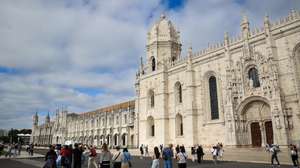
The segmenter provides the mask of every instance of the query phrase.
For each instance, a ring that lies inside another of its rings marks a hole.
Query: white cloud
[[[162,11],[166,11],[173,22],[180,29],[184,50],[184,54],[188,45],[192,43],[194,50],[206,47],[208,43],[212,43],[222,41],[224,32],[228,31],[232,35],[237,35],[240,30],[239,26],[243,10],[249,15],[251,25],[258,25],[262,23],[263,16],[267,11],[273,19],[286,15],[291,8],[299,9],[299,2],[295,0],[279,0],[275,1],[269,0],[262,1],[256,0],[249,0],[242,3],[232,0],[221,0],[201,1],[191,0],[186,2],[184,7],[174,10],[165,9],[160,0],[143,1],[137,0],[104,1],[92,0],[88,1],[78,0],[69,0],[65,1],[57,0],[48,1],[34,0],[23,1],[13,0],[0,1],[0,67],[15,68],[17,73],[0,73],[0,127],[6,128],[15,127],[31,127],[31,117],[37,109],[44,111],[54,111],[57,106],[63,104],[68,105],[69,110],[77,112],[89,110],[105,105],[127,100],[134,97],[134,79],[140,56],[145,56],[146,34],[152,23],[157,20]],[[99,89],[100,93],[92,94],[82,92],[76,88]]]

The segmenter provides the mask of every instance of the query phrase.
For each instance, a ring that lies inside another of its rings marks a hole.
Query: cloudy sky
[[[30,128],[32,124],[32,115],[38,110],[42,123],[48,110],[53,117],[56,107],[67,106],[68,110],[74,112],[81,112],[91,110],[103,106],[134,98],[134,82],[140,56],[145,57],[146,34],[150,27],[159,17],[161,13],[165,13],[173,22],[180,31],[182,40],[184,53],[188,45],[192,44],[194,51],[207,47],[208,43],[222,42],[225,30],[233,37],[240,33],[240,22],[242,13],[247,13],[252,27],[262,26],[263,17],[267,12],[272,20],[276,20],[288,14],[291,9],[300,10],[300,0],[192,0],[188,1],[180,0],[57,0],[0,0],[0,128]]]

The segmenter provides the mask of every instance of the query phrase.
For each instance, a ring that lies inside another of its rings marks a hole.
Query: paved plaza
[[[221,161],[216,165],[213,164],[212,161],[205,161],[201,164],[194,163],[189,160],[188,165],[188,167],[193,168],[199,167],[204,168],[212,168],[216,167],[225,168],[250,168],[248,167],[255,168],[261,168],[272,167],[268,164],[250,163],[235,162],[231,162]],[[0,162],[1,168],[37,168],[41,168],[42,167],[44,163],[42,159],[40,158],[41,159],[34,158],[36,159],[1,159]],[[150,168],[151,166],[151,160],[152,159],[148,158],[141,159],[137,157],[134,157],[133,162],[133,167],[138,168]],[[289,168],[292,166],[287,166],[283,165],[282,168]],[[177,167],[175,160],[173,163],[175,168]],[[160,167],[163,168],[162,161],[161,162]]]
[[[229,149],[225,149],[225,154],[223,160],[218,162],[215,166],[211,160],[211,156],[207,148],[205,151],[206,155],[204,156],[204,160],[202,164],[194,163],[190,160],[188,162],[188,167],[193,168],[199,167],[204,168],[211,168],[215,167],[226,168],[262,168],[271,167],[269,163],[270,155],[266,152],[259,148],[255,149],[256,148],[245,149],[231,148],[233,149],[227,148]],[[9,158],[0,157],[0,167],[7,168],[34,168],[39,167],[39,168],[43,166],[44,162],[43,154],[46,154],[46,149],[36,149],[34,156],[30,156],[24,151],[21,156]],[[150,157],[145,157],[147,158],[140,159],[138,155],[138,150],[129,150],[134,156],[133,163],[133,167],[140,168],[150,168],[152,162]],[[283,168],[288,168],[292,167],[290,159],[287,150],[283,149],[281,153],[279,154],[279,158],[281,162]],[[178,167],[177,166],[175,160],[173,162],[174,168]],[[163,161],[161,160],[160,167],[163,167]],[[114,150],[111,151],[114,152]]]

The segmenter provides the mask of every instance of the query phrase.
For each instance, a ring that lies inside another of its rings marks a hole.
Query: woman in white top
[[[188,157],[185,151],[185,150],[184,146],[180,146],[180,150],[178,154],[177,153],[176,157],[178,161],[178,168],[186,168],[187,166],[187,159]]]
[[[212,150],[211,150],[213,158],[213,161],[215,165],[217,164],[218,150],[219,149],[215,146],[213,146]]]
[[[115,152],[112,158],[113,166],[113,168],[121,168],[121,153],[120,148],[118,145],[116,148],[116,154]]]
[[[152,156],[152,160],[153,159],[151,168],[159,168],[159,163],[160,153],[158,147],[154,147],[154,155]]]

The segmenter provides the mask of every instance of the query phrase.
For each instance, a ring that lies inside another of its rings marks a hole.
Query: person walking
[[[95,147],[92,146],[92,144],[89,148],[89,153],[88,164],[88,168],[97,168],[96,157],[97,155]]]
[[[196,158],[197,154],[196,156],[196,150],[194,146],[192,146],[191,149],[192,161],[195,162]]]
[[[44,166],[42,167],[45,168],[57,168],[56,163],[57,155],[55,151],[54,150],[54,146],[50,145],[49,147],[49,151],[46,153],[45,160],[46,162]]]
[[[199,164],[202,162],[204,153],[203,150],[202,146],[200,145],[199,145],[196,151],[197,155],[197,159]]]
[[[11,157],[12,153],[12,145],[10,143],[8,146],[8,150],[6,154],[5,153],[5,157],[9,156],[9,159]]]
[[[100,165],[101,168],[110,168],[110,163],[112,158],[112,154],[111,153],[108,149],[108,147],[106,143],[104,143],[102,147],[102,152],[101,152],[99,161]]]
[[[175,148],[176,153],[177,155],[180,151],[180,148],[178,144]]]
[[[152,159],[152,164],[151,168],[159,168],[159,163],[160,153],[158,147],[154,147],[154,155],[152,157],[153,161]]]
[[[212,152],[213,162],[216,166],[217,163],[218,151],[218,147],[217,146],[213,146],[211,152]]]
[[[86,145],[82,145],[81,147],[83,152],[82,155],[81,161],[82,163],[82,167],[86,168],[87,166],[88,168],[88,160],[90,151],[89,150]]]
[[[221,159],[219,160],[223,160],[223,156],[224,152],[223,145],[222,143],[218,143],[217,148],[218,146],[218,157]]]
[[[146,145],[145,148],[145,157],[148,156],[149,156],[149,152],[148,145]]]
[[[131,163],[132,157],[131,159],[131,154],[129,153],[127,148],[125,147],[123,150],[122,154],[121,155],[121,168],[127,168],[132,167]]]
[[[13,156],[16,157],[17,155],[18,148],[18,144],[14,144],[14,152]]]
[[[69,150],[67,145],[64,145],[60,152],[61,158],[61,164],[62,168],[70,168],[71,163],[70,162],[69,158],[71,154]]]
[[[172,168],[172,159],[174,156],[172,148],[172,144],[170,144],[169,147],[165,147],[163,150],[162,156],[164,161],[164,168]]]
[[[271,166],[274,167],[274,159],[277,163],[277,166],[280,167],[280,163],[278,159],[278,155],[277,157],[279,150],[280,152],[279,148],[280,147],[276,145],[272,145],[270,149],[271,155]]]
[[[116,152],[114,154],[112,158],[113,166],[113,168],[121,168],[121,153],[120,148],[118,145],[116,148]]]
[[[141,156],[140,159],[143,159],[144,153],[143,144],[141,144],[140,149]]]
[[[293,167],[295,168],[298,168],[299,166],[298,155],[298,151],[296,146],[291,144],[290,146],[291,158],[293,163]]]
[[[18,155],[21,155],[21,151],[22,147],[21,143],[18,143]]]
[[[177,165],[178,163],[178,168],[186,168],[187,166],[187,159],[188,155],[186,153],[184,146],[180,146],[179,148],[179,152],[176,156],[177,161],[178,159]]]
[[[81,163],[82,155],[83,151],[80,149],[78,144],[76,142],[74,146],[75,147],[72,153],[73,153],[73,168],[81,168],[81,164],[83,163]]]
[[[29,152],[31,156],[33,156],[34,146],[35,145],[31,144],[29,146]]]

